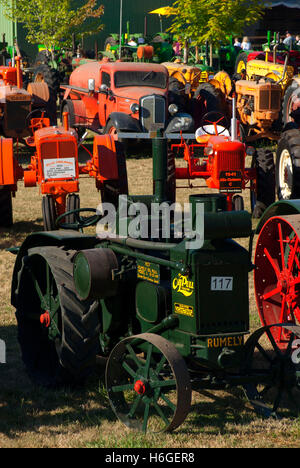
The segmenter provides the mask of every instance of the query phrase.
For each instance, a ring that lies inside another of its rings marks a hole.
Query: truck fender
[[[300,199],[295,199],[293,200],[281,200],[276,202],[271,205],[266,209],[255,230],[255,234],[259,234],[264,225],[268,220],[270,218],[275,216],[286,215],[300,214]]]
[[[107,126],[110,121],[112,122],[115,128],[119,131],[141,132],[142,132],[142,129],[140,124],[138,120],[129,115],[122,112],[112,112],[109,116],[106,126]]]

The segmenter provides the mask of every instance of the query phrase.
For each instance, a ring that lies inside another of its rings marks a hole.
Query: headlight
[[[178,111],[178,106],[175,104],[173,103],[169,105],[168,110],[171,115],[173,115],[177,113]]]
[[[131,103],[130,109],[133,114],[137,113],[139,110],[139,105],[137,103],[133,103],[132,105]]]

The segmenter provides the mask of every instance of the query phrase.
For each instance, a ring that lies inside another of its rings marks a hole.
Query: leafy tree
[[[245,27],[258,21],[263,16],[266,5],[265,0],[176,0],[172,6],[172,24],[169,31],[179,36],[185,41],[189,40],[195,45],[204,44],[207,40],[212,46],[227,41],[230,35],[241,35]]]
[[[10,20],[19,22],[24,25],[27,31],[26,39],[33,44],[39,43],[44,44],[47,49],[51,50],[55,47],[70,45],[71,43],[72,34],[93,34],[99,31],[104,27],[98,22],[104,11],[104,7],[98,4],[98,0],[87,0],[81,7],[77,8],[73,4],[72,0],[0,0],[0,4],[3,6],[4,14]]]

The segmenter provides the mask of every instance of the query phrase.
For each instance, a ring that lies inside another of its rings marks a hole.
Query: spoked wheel
[[[30,377],[34,383],[46,386],[56,386],[64,384],[79,384],[93,371],[99,346],[98,341],[99,333],[98,302],[80,301],[76,294],[72,278],[73,265],[70,257],[72,252],[56,247],[40,247],[31,249],[23,260],[23,264],[19,274],[17,293],[16,315],[18,326],[18,338],[21,350],[23,362]]]
[[[191,400],[191,388],[189,374],[184,360],[173,344],[160,336],[149,333],[145,333],[125,339],[116,345],[109,357],[106,369],[106,385],[111,405],[117,417],[128,427],[136,430],[157,432],[174,430],[183,422],[189,412]]]
[[[283,323],[300,324],[300,238],[299,215],[288,215],[283,217],[274,217],[269,219],[263,227],[259,235],[257,242],[254,261],[256,268],[254,272],[254,281],[256,300],[261,321],[263,326],[275,323]],[[274,330],[274,339],[279,349],[286,349],[289,342],[289,333],[284,329],[271,329],[271,334]]]
[[[261,328],[252,334],[245,344],[245,359],[241,371],[242,374],[247,375],[247,380],[253,380],[253,383],[249,383],[244,386],[248,398],[257,412],[265,416],[286,416],[291,413],[295,414],[299,414],[300,408],[300,378],[299,353],[295,346],[295,340],[298,340],[300,335],[300,327],[293,325],[276,324],[269,327]],[[274,336],[285,335],[290,334],[285,349],[279,348]],[[286,325],[289,328],[283,331]]]
[[[300,131],[297,129],[292,129],[284,132],[280,140],[279,141],[276,153],[276,186],[278,198],[285,200],[299,198],[300,196],[300,170],[299,166],[300,152]]]

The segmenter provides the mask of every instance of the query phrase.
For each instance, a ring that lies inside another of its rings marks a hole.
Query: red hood
[[[158,88],[148,87],[133,86],[131,87],[127,87],[115,88],[114,90],[114,94],[118,97],[127,98],[132,102],[138,102],[141,97],[154,94],[163,96],[167,96],[167,94],[166,90]]]

